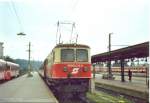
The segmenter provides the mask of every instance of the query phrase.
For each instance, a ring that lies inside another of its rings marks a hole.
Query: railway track
[[[52,91],[54,95],[57,99],[59,102],[60,103],[94,103],[89,100],[87,100],[89,99],[84,96],[74,95],[73,97],[64,99],[61,99],[60,94],[56,92],[53,88],[48,85],[43,77],[39,74],[40,76],[47,85],[51,91]],[[58,94],[59,94],[59,95],[58,96]],[[63,95],[63,94],[62,93],[62,95]]]
[[[84,96],[77,94],[75,94],[72,96],[71,97],[66,95],[64,100],[64,94],[57,93],[54,89],[55,88],[50,87],[49,88],[53,93],[59,102],[60,103],[93,103],[89,101],[88,98],[87,98]]]
[[[136,97],[128,95],[121,93],[110,90],[100,87],[96,85],[95,87],[96,91],[100,91],[111,95],[117,97],[121,97],[126,99],[130,101],[132,102],[130,103],[149,103],[148,100],[143,99]]]
[[[0,84],[6,83],[5,82],[7,81],[2,81],[1,79]]]
[[[72,98],[64,100],[59,100],[59,103],[91,103],[88,99],[84,97],[79,97],[77,96]]]

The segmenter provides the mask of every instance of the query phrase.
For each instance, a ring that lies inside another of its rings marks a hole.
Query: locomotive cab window
[[[88,51],[85,49],[77,49],[76,52],[76,60],[82,62],[88,62]]]
[[[61,61],[64,62],[70,62],[74,61],[74,49],[61,49]]]

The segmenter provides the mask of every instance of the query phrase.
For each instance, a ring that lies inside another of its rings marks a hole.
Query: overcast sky
[[[147,0],[0,0],[0,42],[4,42],[4,55],[8,55],[13,58],[19,58],[28,59],[28,54],[26,50],[28,49],[28,44],[30,40],[32,45],[31,49],[32,49],[31,55],[33,60],[44,60],[48,54],[55,45],[56,43],[56,39],[57,21],[66,22],[75,22],[76,26],[73,38],[78,34],[78,43],[90,45],[91,49],[91,55],[108,51],[108,34],[113,32],[112,39],[112,45],[132,45],[144,42],[149,41],[149,1]],[[61,42],[68,43],[70,38],[71,30],[71,25],[62,25],[60,30],[62,35]],[[16,36],[20,32],[24,32],[27,36]],[[119,46],[112,46],[112,49],[123,48]]]

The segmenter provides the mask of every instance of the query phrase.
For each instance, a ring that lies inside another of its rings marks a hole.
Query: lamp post
[[[29,54],[28,63],[28,77],[34,76],[31,74],[31,65],[30,61],[31,55],[30,57],[31,47],[31,43],[29,41],[29,49],[27,51],[29,52],[28,56]],[[25,36],[26,34],[22,32],[17,34],[19,36]]]

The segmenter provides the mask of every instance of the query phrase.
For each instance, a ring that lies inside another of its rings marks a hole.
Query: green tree
[[[9,56],[4,56],[4,60],[7,61],[14,62],[15,64],[15,60]]]

